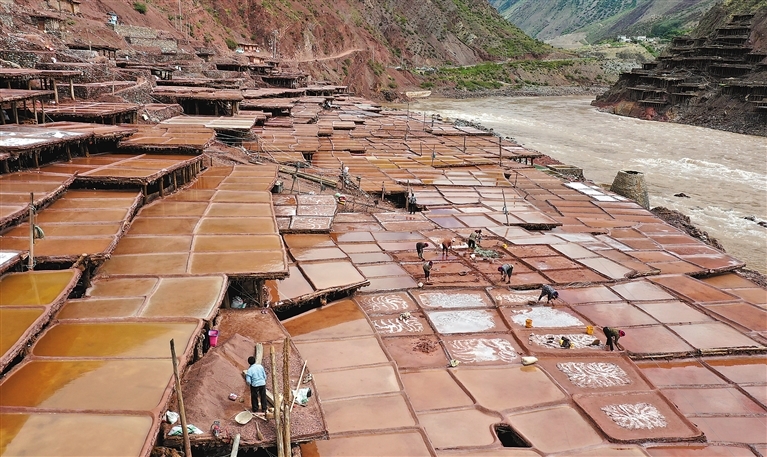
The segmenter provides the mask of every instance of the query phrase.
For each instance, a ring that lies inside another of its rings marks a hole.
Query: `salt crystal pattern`
[[[480,308],[488,306],[479,295],[474,294],[456,293],[445,293],[438,292],[434,293],[425,293],[420,295],[419,298],[424,307],[435,308]]]
[[[667,427],[667,423],[665,417],[652,405],[645,403],[637,403],[635,404],[619,404],[609,405],[599,408],[606,414],[620,427],[631,430],[663,428]]]
[[[548,307],[536,307],[523,310],[513,310],[511,316],[512,321],[519,325],[524,326],[527,319],[532,319],[535,327],[553,328],[566,327],[576,327],[585,325],[581,320],[574,316],[563,311]]]
[[[493,328],[494,322],[492,315],[486,311],[478,311],[467,310],[463,311],[454,311],[432,312],[428,314],[438,332],[444,334],[480,332]]]
[[[509,341],[501,338],[475,338],[471,339],[462,339],[450,341],[447,344],[449,353],[456,359],[466,363],[501,361],[508,363],[512,362],[518,358],[518,354]]]
[[[366,308],[371,313],[387,313],[404,311],[408,309],[408,302],[400,296],[394,295],[379,295],[377,296],[366,296],[360,299],[359,300],[361,305]]]
[[[611,387],[630,384],[631,381],[627,373],[616,364],[600,362],[595,363],[565,362],[556,365],[559,370],[568,376],[568,378],[575,386],[593,389]]]
[[[415,319],[409,319],[404,321],[398,318],[384,318],[380,319],[371,320],[376,330],[380,333],[396,334],[401,333],[418,333],[423,331],[424,327],[422,323]]]
[[[561,334],[557,335],[551,334],[530,334],[528,340],[530,344],[551,348],[561,348],[559,341],[562,336],[567,337],[570,341],[573,348],[578,349],[588,349],[603,350],[605,346],[600,341],[599,345],[592,345],[597,338],[593,336],[584,334]]]

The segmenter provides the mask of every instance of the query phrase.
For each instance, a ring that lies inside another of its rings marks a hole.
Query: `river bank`
[[[492,89],[474,90],[470,91],[451,88],[436,88],[432,89],[432,95],[437,98],[454,99],[474,99],[494,97],[540,97],[563,96],[582,96],[591,95],[595,96],[600,95],[610,88],[607,86],[554,86],[537,85],[533,86],[525,86],[521,88],[514,86],[510,86],[499,89]]]

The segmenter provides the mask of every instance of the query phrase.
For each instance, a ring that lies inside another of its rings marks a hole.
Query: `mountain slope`
[[[80,14],[60,13],[65,20],[62,32],[58,35],[39,34],[28,14],[31,10],[49,14],[57,10],[56,1],[34,0],[0,0],[0,14],[16,18],[11,21],[0,21],[0,36],[17,35],[21,33],[38,34],[45,43],[42,47],[63,48],[65,43],[98,44],[118,47],[124,55],[154,52],[131,44],[106,25],[107,12],[117,13],[121,25],[147,27],[157,31],[157,37],[178,42],[178,57],[193,55],[199,48],[215,49],[219,57],[236,55],[231,52],[237,43],[254,43],[266,51],[275,48],[285,67],[307,71],[313,78],[347,84],[359,93],[397,87],[397,78],[408,78],[386,69],[396,67],[470,65],[489,60],[542,56],[552,52],[552,47],[530,37],[506,20],[485,0],[90,0],[79,3]]]
[[[564,35],[577,33],[585,35],[587,41],[591,43],[620,35],[633,35],[664,36],[681,30],[690,29],[717,0],[490,0],[503,16],[532,36],[542,40],[549,40]]]

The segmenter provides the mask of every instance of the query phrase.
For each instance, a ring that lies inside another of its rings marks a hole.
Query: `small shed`
[[[62,29],[62,18],[52,14],[40,12],[32,12],[30,17],[40,31],[46,33],[59,33]]]
[[[48,0],[47,3],[49,8],[56,9],[60,12],[66,12],[71,14],[76,15],[80,13],[80,8],[81,0]]]

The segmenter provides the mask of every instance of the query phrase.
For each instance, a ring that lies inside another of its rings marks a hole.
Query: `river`
[[[582,168],[586,178],[599,183],[610,183],[621,168],[644,172],[652,206],[663,206],[677,210],[689,216],[694,224],[721,242],[729,254],[746,262],[748,267],[767,274],[767,229],[743,217],[753,216],[758,220],[767,220],[767,138],[745,135],[686,125],[648,121],[600,112],[590,105],[592,96],[568,96],[564,97],[497,97],[477,99],[424,99],[410,103],[410,110],[437,114],[452,119],[460,118],[477,122],[515,140],[522,145],[550,156],[564,163]],[[673,197],[677,193],[684,193],[691,198]]]

